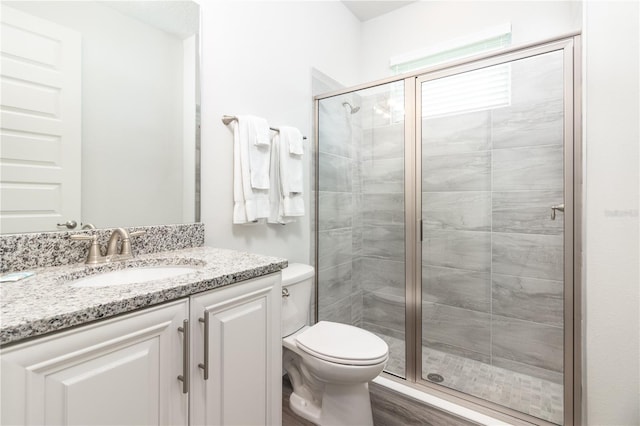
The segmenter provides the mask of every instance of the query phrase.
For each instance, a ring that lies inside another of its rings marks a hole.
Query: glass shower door
[[[404,84],[401,80],[318,100],[318,134],[317,281],[318,319],[354,325],[374,333],[386,341],[390,348],[390,357],[385,371],[405,378],[405,288],[405,181]]]
[[[417,94],[419,133],[421,137],[421,211],[423,228],[421,276],[422,379],[557,424],[563,424],[564,318],[564,219],[565,187],[564,154],[565,142],[565,58],[563,49],[463,72],[426,76],[418,79]]]

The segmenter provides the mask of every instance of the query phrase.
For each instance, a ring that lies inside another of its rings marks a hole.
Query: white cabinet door
[[[188,300],[182,300],[141,311],[3,349],[0,353],[2,369],[1,424],[42,425],[186,425],[188,421],[188,394],[182,394],[182,384],[176,377],[182,375],[183,335],[178,329],[188,317]]]
[[[191,297],[191,316],[193,343],[191,357],[191,411],[190,424],[195,425],[222,425],[226,426],[241,425],[281,425],[281,335],[280,330],[281,280],[279,273],[248,281],[244,283]],[[208,321],[208,338],[204,339]],[[208,377],[205,381],[205,369],[208,369]]]

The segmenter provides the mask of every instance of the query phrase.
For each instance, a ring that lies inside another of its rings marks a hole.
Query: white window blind
[[[431,117],[463,113],[509,105],[511,97],[511,69],[508,63],[423,83],[422,100],[422,117]],[[408,53],[391,58],[390,65],[395,75],[435,65],[507,47],[511,44],[511,25],[506,24],[446,43],[416,52]],[[393,121],[402,120],[402,110],[392,110]],[[404,100],[401,88],[399,93],[391,93],[391,99]],[[395,103],[402,105],[401,101]]]
[[[511,97],[511,65],[507,63],[425,82],[422,85],[422,114],[423,118],[463,113],[506,106],[510,105]]]

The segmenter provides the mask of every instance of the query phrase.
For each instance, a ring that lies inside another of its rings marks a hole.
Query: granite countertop
[[[37,336],[143,308],[253,278],[280,271],[288,265],[285,259],[209,247],[199,247],[137,256],[127,261],[88,267],[84,263],[72,265],[34,269],[35,275],[17,282],[0,284],[1,295],[0,300],[0,346]],[[183,265],[196,267],[197,271],[169,278],[127,285],[92,288],[79,288],[70,286],[73,280],[98,273],[137,266],[156,266],[161,265]]]

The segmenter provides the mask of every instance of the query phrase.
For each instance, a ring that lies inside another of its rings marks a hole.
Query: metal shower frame
[[[315,170],[314,243],[315,266],[318,267],[319,203],[319,100],[395,82],[404,82],[405,106],[404,134],[405,260],[405,336],[413,338],[406,339],[406,378],[402,379],[385,372],[386,377],[431,393],[475,410],[515,424],[528,424],[551,425],[551,423],[495,403],[429,382],[421,377],[422,321],[421,217],[421,142],[421,98],[420,83],[427,81],[556,51],[562,51],[564,56],[564,201],[565,205],[564,226],[564,425],[581,424],[582,416],[582,240],[583,169],[582,154],[581,86],[582,82],[581,33],[577,32],[535,43],[518,46],[371,82],[324,94],[314,97],[315,119],[314,166]],[[315,277],[315,320],[318,321],[318,273]]]

